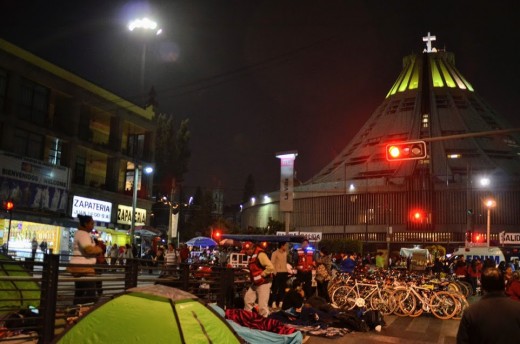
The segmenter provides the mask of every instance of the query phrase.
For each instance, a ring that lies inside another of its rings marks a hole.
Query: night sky
[[[127,1],[1,1],[1,37],[118,95],[140,104],[144,100],[140,85],[142,39],[126,29],[128,20],[146,11],[160,23],[164,33],[147,41],[145,88],[155,87],[161,112],[172,114],[177,120],[190,119],[192,157],[184,185],[189,194],[198,186],[204,188],[223,187],[226,204],[240,201],[247,176],[253,174],[258,194],[279,189],[279,160],[274,157],[278,151],[297,150],[296,170],[298,180],[307,181],[339,153],[381,103],[401,71],[403,56],[424,50],[422,39],[428,31],[438,39],[432,45],[455,53],[456,66],[475,89],[497,112],[508,119],[513,127],[520,127],[517,102],[520,98],[520,27],[519,1],[366,1],[306,0],[292,1],[218,0],[152,1],[145,5]]]

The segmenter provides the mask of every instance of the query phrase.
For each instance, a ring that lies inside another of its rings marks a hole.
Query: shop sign
[[[105,222],[110,222],[111,218],[112,207],[112,203],[99,200],[82,197],[78,196],[73,196],[72,212],[71,217],[77,217],[78,214],[89,215],[93,217],[94,221]]]
[[[122,205],[118,205],[117,218],[117,224],[122,224],[131,225],[132,219],[132,207]],[[146,209],[136,208],[135,211],[135,226],[142,226],[146,224]]]

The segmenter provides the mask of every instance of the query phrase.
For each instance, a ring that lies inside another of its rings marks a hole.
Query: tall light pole
[[[144,79],[146,59],[147,47],[147,36],[150,34],[157,35],[161,34],[162,30],[158,26],[157,22],[153,20],[146,17],[131,20],[128,25],[128,29],[133,32],[135,30],[141,32],[142,42],[141,68],[140,73],[140,92],[144,94]]]
[[[491,208],[494,208],[496,205],[496,201],[492,199],[489,199],[485,200],[485,205],[487,208],[487,232],[486,236],[487,242],[487,247],[490,247],[490,237],[491,213]]]
[[[139,178],[140,171],[138,162],[134,161],[134,172],[133,187],[132,210],[131,222],[130,237],[131,243],[134,244],[135,236],[135,221],[136,217],[137,197],[137,192],[138,188]],[[153,172],[153,167],[147,165],[144,169],[145,174],[149,174]]]

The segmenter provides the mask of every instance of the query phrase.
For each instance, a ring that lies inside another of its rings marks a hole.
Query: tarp
[[[243,342],[227,322],[212,309],[203,304],[196,296],[178,289],[160,285],[151,285],[144,287],[133,288],[106,302],[94,307],[73,326],[56,338],[54,343],[88,344],[111,343],[139,344],[146,343],[239,343]]]
[[[427,249],[413,248],[401,248],[400,253],[400,255],[407,258],[410,257],[414,254],[419,254],[423,255],[428,259],[430,259],[430,254],[428,250]]]
[[[36,281],[32,280],[32,274],[23,267],[19,263],[4,255],[0,254],[0,315],[13,312],[31,307],[39,308],[41,289],[40,291],[40,286]]]

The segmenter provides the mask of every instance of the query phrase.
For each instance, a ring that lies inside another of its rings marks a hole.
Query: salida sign
[[[520,244],[520,233],[512,233],[500,232],[499,234],[499,238],[500,244]]]
[[[117,223],[122,224],[131,225],[132,219],[132,207],[125,206],[123,205],[119,205],[117,215]],[[146,224],[146,210],[141,208],[135,208],[135,226],[142,226]]]

